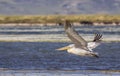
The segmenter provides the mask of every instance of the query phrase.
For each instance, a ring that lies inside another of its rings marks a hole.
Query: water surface
[[[30,26],[32,27],[24,26],[13,26],[15,27],[9,26],[0,26],[0,41],[22,41],[26,42],[27,41],[29,42],[33,41],[31,42],[41,41],[39,42],[43,41],[47,42],[48,41],[57,42],[55,41],[59,42],[63,42],[70,41],[66,35],[65,31],[64,30],[63,26]],[[103,39],[101,40],[106,41],[120,41],[120,26],[94,26],[91,25],[87,26],[75,26],[75,30],[83,37],[88,41],[91,41],[94,37],[94,33],[101,33],[103,35]]]
[[[80,76],[101,76],[105,75],[109,76],[119,76],[120,74],[119,69],[120,71],[120,46],[120,42],[117,41],[119,41],[120,41],[120,26],[75,26],[75,28],[80,34],[82,36],[88,41],[91,41],[94,37],[94,33],[99,33],[103,34],[103,41],[116,41],[116,42],[103,42],[98,48],[94,49],[95,51],[99,53],[100,57],[101,58],[87,57],[83,57],[70,54],[65,51],[58,51],[54,49],[70,44],[70,42],[69,38],[65,34],[63,26],[36,26],[29,27],[23,26],[13,26],[15,27],[7,26],[0,26],[0,72],[0,76],[19,76],[17,75],[26,76],[33,76],[37,75],[46,76],[67,76],[71,75]],[[103,70],[107,70],[108,71],[103,72]],[[112,70],[112,71],[113,72],[109,71],[108,70]],[[10,42],[13,41],[15,42]]]
[[[119,42],[103,43],[98,48],[94,49],[95,51],[99,53],[100,57],[101,58],[88,57],[84,57],[78,56],[71,54],[70,54],[65,51],[58,51],[54,49],[67,45],[71,43],[57,42],[0,42],[0,68],[17,69],[31,69],[48,70],[120,70],[120,48],[120,44]]]

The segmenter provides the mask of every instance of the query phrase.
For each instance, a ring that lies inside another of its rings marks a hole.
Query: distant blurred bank
[[[62,25],[63,21],[63,19],[72,20],[70,21],[74,23],[72,24],[79,25],[120,25],[120,15],[101,15],[97,14],[99,15],[19,15],[15,16],[15,15],[10,16],[6,16],[2,15],[0,17],[0,26],[5,26],[5,24],[8,26],[17,26],[15,25],[19,26],[17,25],[21,26],[19,25],[25,26],[29,26],[35,24],[41,26],[51,26]]]

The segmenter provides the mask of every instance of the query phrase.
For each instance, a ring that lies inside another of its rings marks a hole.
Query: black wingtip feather
[[[101,34],[95,34],[94,41],[93,39],[94,43],[96,41],[101,41],[100,38],[101,40],[102,36]]]

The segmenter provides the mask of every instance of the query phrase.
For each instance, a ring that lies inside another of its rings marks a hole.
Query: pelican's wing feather
[[[70,22],[71,21],[66,20],[64,25],[65,31],[66,32],[68,36],[75,45],[76,47],[80,47],[84,49],[88,50],[87,47],[87,42],[74,30]]]
[[[101,41],[100,38],[101,40],[102,36],[101,34],[95,34],[95,36],[93,40],[93,42]]]

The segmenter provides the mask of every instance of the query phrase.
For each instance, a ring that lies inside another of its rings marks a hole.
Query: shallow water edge
[[[74,71],[68,71],[54,70],[3,70],[5,71],[1,70],[0,71],[0,76],[104,76],[102,75],[109,76],[119,76],[120,75],[120,71],[110,71],[104,70],[104,71],[90,70],[81,70],[77,71],[73,70]]]
[[[60,42],[68,42],[70,41],[65,32],[63,26],[54,26],[48,27],[50,26],[45,26],[39,27],[41,26],[24,27],[17,26],[15,27],[4,27],[0,26],[0,41],[4,41],[7,42],[5,41],[12,42],[18,41],[22,42],[20,41],[25,42],[57,42],[55,41]],[[103,36],[102,40],[105,41],[116,41],[114,42],[120,41],[120,26],[75,26],[75,30],[84,38],[86,39],[84,40],[91,41],[92,41],[94,37],[94,33],[101,33]]]

